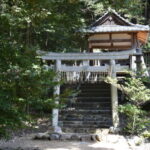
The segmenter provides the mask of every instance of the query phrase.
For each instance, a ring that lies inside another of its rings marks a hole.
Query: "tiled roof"
[[[103,26],[98,26],[92,27],[88,29],[83,29],[82,32],[90,33],[94,33],[97,32],[95,33],[102,32],[119,32],[132,31],[136,31],[134,32],[139,31],[149,31],[149,26],[141,25],[124,26],[118,25],[101,25]]]
[[[107,12],[95,22],[88,28],[86,29],[82,29],[79,31],[86,33],[93,33],[108,32],[126,32],[131,31],[135,32],[142,31],[150,31],[150,29],[148,25],[147,26],[145,25],[134,24],[130,22],[122,17],[115,11],[111,9]],[[104,24],[102,23],[106,18],[107,17],[110,15],[111,17],[111,13],[112,14],[122,21],[124,23],[123,25],[117,24]]]
[[[119,15],[115,10],[111,9],[109,9],[105,14],[94,22],[91,26],[94,26],[96,23],[101,21],[102,20],[104,19],[102,18],[106,18],[104,17],[112,13],[116,15],[116,16],[122,20],[127,24],[130,25],[134,25],[134,24],[130,22],[126,19]]]

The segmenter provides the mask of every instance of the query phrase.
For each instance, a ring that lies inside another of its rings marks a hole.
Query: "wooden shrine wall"
[[[88,40],[89,44],[89,49],[97,48],[102,49],[108,49],[112,50],[116,49],[120,50],[131,49],[133,47],[134,43],[134,37],[135,39],[134,33],[98,33],[100,34],[96,33],[98,34],[93,34],[89,36]]]

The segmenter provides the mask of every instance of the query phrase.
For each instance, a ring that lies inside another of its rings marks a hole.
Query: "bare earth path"
[[[150,145],[149,143],[145,144],[143,144],[140,146],[131,146],[123,136],[115,135],[108,135],[105,140],[106,141],[100,142],[89,142],[71,141],[57,141],[39,140],[32,140],[33,134],[29,134],[22,137],[14,137],[13,140],[6,141],[2,140],[0,140],[0,150],[40,150],[150,150]]]
[[[51,123],[49,122],[49,118],[44,118],[46,119],[39,119],[37,122],[37,130],[29,130],[28,132],[26,131],[20,134],[16,134],[12,139],[8,141],[0,140],[0,150],[150,150],[150,143],[144,144],[143,144],[140,146],[136,146],[128,141],[124,136],[118,135],[112,135],[110,134],[105,137],[103,142],[91,142],[71,141],[59,141],[39,140],[34,140],[32,139],[36,133],[42,132],[46,132],[48,129]]]

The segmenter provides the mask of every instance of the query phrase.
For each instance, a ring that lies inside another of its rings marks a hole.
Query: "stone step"
[[[79,88],[79,90],[84,91],[93,91],[91,90],[96,91],[110,91],[112,89],[109,87],[83,87]]]
[[[95,119],[99,120],[103,118],[111,118],[112,116],[112,114],[111,113],[97,114],[91,114],[87,113],[87,114],[73,113],[68,113],[64,114],[60,113],[59,114],[60,119],[67,119],[65,118],[72,119],[78,119],[76,120],[83,119],[81,120],[90,119]]]
[[[65,127],[72,128],[84,128],[82,127],[87,128],[104,128],[112,126],[112,123],[111,122],[107,123],[109,122],[102,122],[98,124],[74,124],[70,123],[69,125],[69,123],[63,124],[62,125],[60,121],[59,124],[59,126],[65,128],[63,127],[67,128]]]
[[[112,122],[112,119],[110,118],[102,118],[104,119],[96,120],[91,120],[93,119],[89,120],[74,120],[76,121],[72,120],[74,121],[70,120],[60,120],[61,123],[68,124],[72,124],[79,125],[84,124],[85,125],[89,125],[93,124],[98,125],[102,123],[105,123],[106,121],[110,123]]]
[[[107,107],[111,107],[111,102],[78,102],[78,101],[74,103],[70,103],[71,106],[76,107],[87,107],[94,108],[95,110],[96,107],[101,108]]]
[[[111,91],[99,91],[101,90],[97,91],[98,90],[94,91],[89,90],[87,91],[80,91],[78,95],[78,96],[83,97],[90,97],[94,96],[95,97],[103,96],[107,96],[111,97]],[[121,96],[123,94],[120,92],[118,92],[118,96]]]
[[[74,126],[82,126],[86,127],[89,126],[87,127],[92,126],[96,126],[96,127],[101,125],[104,124],[102,125],[107,124],[111,124],[112,122],[110,118],[109,119],[103,120],[97,121],[99,120],[95,121],[59,121],[59,124],[63,126],[71,126],[69,125]]]
[[[102,103],[107,102],[111,103],[111,97],[107,96],[108,97],[104,96],[100,96],[94,97],[96,96],[88,97],[84,97],[78,96],[74,98],[69,97],[71,98],[66,98],[66,102],[68,102],[68,104],[75,103],[92,103],[90,104],[95,103]],[[119,97],[118,95],[118,99],[121,99],[120,95]]]
[[[80,117],[71,116],[73,117],[69,116],[69,117],[64,116],[62,117],[58,120],[63,121],[93,121],[102,120],[107,121],[108,120],[112,120],[111,116],[106,117],[108,116],[102,116],[104,117],[100,116],[100,117],[93,116],[93,118],[86,116],[88,117],[78,116]]]
[[[106,126],[99,128],[90,127],[92,128],[82,127],[80,128],[76,127],[72,128],[68,127],[62,127],[62,131],[66,133],[85,133],[83,134],[88,133],[95,133],[99,130],[102,130],[103,128],[106,129],[107,127],[107,129],[111,126],[108,126],[104,127]]]
[[[71,106],[69,107],[67,109],[67,107],[64,109],[61,110],[68,110],[72,109],[76,110],[74,109],[78,110],[82,109],[87,110],[93,110],[97,109],[105,111],[103,110],[111,110],[111,106],[107,107],[109,106],[104,106],[106,107],[102,106],[104,107],[100,106],[91,107],[83,106],[74,106],[76,107]]]
[[[97,120],[101,121],[101,120],[105,121],[110,120],[111,121],[112,120],[112,116],[110,115],[102,115],[104,116],[101,115],[97,116],[99,115],[95,116],[91,116],[93,117],[87,116],[75,116],[77,117],[73,116],[66,116],[60,117],[60,119],[58,120],[63,121],[97,121]]]
[[[108,94],[107,96],[102,95],[98,95],[94,96],[96,95],[91,96],[93,95],[89,96],[88,95],[86,96],[78,95],[77,97],[68,99],[67,101],[69,102],[78,103],[79,102],[80,103],[84,102],[82,103],[87,103],[85,102],[90,103],[94,103],[92,102],[97,103],[109,102],[110,104],[111,100],[111,98]]]
[[[95,115],[95,114],[99,115],[104,114],[111,114],[111,110],[91,110],[77,109],[71,109],[73,110],[69,109],[71,110],[67,109],[65,110],[60,110],[60,114],[63,115],[67,113],[77,115],[83,115],[88,114],[89,115],[90,114]]]
[[[110,102],[111,101],[111,97],[76,97],[76,102],[92,102],[90,103],[95,102]]]
[[[108,91],[104,92],[99,91],[97,92],[82,92],[77,95],[80,97],[99,97],[104,96],[102,97],[107,96],[111,97],[111,92],[106,92]]]
[[[92,88],[90,87],[95,88],[105,88],[103,87],[107,88],[110,88],[110,84],[82,84],[81,83],[80,88]]]
[[[81,109],[86,111],[87,110],[93,110],[97,109],[102,111],[106,111],[104,110],[108,111],[111,110],[111,106],[104,106],[98,105],[94,107],[86,106],[83,105],[79,106],[68,105],[67,107],[62,109],[62,111],[65,110],[65,111],[74,110],[81,110]]]
[[[84,88],[80,89],[80,92],[110,92],[110,89],[106,88],[98,89],[100,88]]]
[[[89,83],[77,85],[72,89],[77,89],[76,87],[78,87],[78,94],[75,98],[66,98],[68,99],[68,103],[66,107],[61,110],[60,109],[59,118],[59,124],[64,132],[83,133],[94,133],[97,129],[102,128],[108,128],[113,125],[112,124],[112,119],[111,100],[111,88],[110,84],[107,84],[103,82],[99,84],[95,83],[93,84]]]

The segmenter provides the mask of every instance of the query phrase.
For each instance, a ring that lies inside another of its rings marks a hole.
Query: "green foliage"
[[[141,108],[141,104],[145,103],[145,102],[150,100],[150,89],[147,88],[142,81],[142,79],[140,78],[133,78],[133,77],[126,79],[126,81],[122,86],[121,84],[122,90],[125,94],[127,99],[128,99],[128,103],[123,105],[120,105],[120,109],[119,107],[120,112],[126,115],[127,119],[126,125],[124,129],[125,132],[132,134],[138,134],[145,130],[150,123],[150,119],[148,118],[148,114],[144,111]]]
[[[68,0],[61,0],[56,1],[52,0],[51,1],[47,0],[42,1],[42,2],[38,0],[34,0],[30,1],[30,0],[25,1],[21,0],[17,1],[13,1],[9,3],[7,0],[3,0],[1,4],[1,17],[3,24],[8,23],[7,26],[10,31],[11,32],[15,33],[15,40],[22,42],[22,44],[25,44],[29,46],[38,46],[40,49],[56,51],[66,51],[70,49],[75,49],[79,48],[79,43],[78,45],[79,39],[77,42],[76,38],[80,38],[79,37],[76,33],[84,22],[82,16],[81,18],[80,7],[81,7],[80,2],[72,2]],[[19,29],[14,32],[14,29]]]
[[[53,80],[56,75],[51,71],[46,70],[44,67],[41,67],[41,60],[37,57],[36,52],[37,49],[51,50],[56,51],[65,51],[71,47],[73,49],[77,48],[76,36],[75,32],[84,21],[80,18],[79,3],[64,0],[62,1],[53,1],[45,0],[41,2],[40,0],[29,0],[25,1],[21,0],[15,0],[11,1],[5,0],[1,0],[0,7],[0,54],[0,108],[1,111],[0,116],[0,136],[4,135],[8,129],[14,129],[22,126],[23,120],[27,120],[31,112],[36,111],[40,112],[45,110],[50,112],[52,107],[60,107],[55,105],[54,99],[56,99],[56,96],[52,97],[49,93],[53,93],[53,88],[57,83]],[[61,99],[61,104],[63,104],[64,95],[69,93],[67,92],[58,98]]]
[[[150,141],[150,131],[147,131],[147,130],[143,132],[142,135],[143,137],[149,139]]]
[[[140,106],[143,103],[149,100],[150,100],[150,89],[147,88],[142,81],[142,79],[140,78],[132,78],[134,77],[126,79],[126,81],[124,85],[122,87],[124,92],[126,93],[128,100],[135,104],[136,106]]]
[[[140,107],[138,107],[133,104],[128,103],[128,104],[121,105],[119,108],[119,110],[120,112],[125,114],[127,118],[126,120],[127,122],[125,127],[124,128],[124,132],[131,134],[138,134],[142,132],[142,131],[146,129],[146,125],[150,123],[150,120],[148,120],[146,112],[141,110]]]
[[[124,126],[124,132],[130,134],[138,134],[140,133],[148,127],[150,123],[150,120],[147,112],[143,111],[141,108],[142,104],[143,104],[148,101],[150,101],[150,88],[149,88],[143,83],[149,83],[149,79],[145,77],[137,78],[134,77],[136,76],[132,76],[130,77],[125,79],[124,82],[120,83],[115,79],[110,78],[110,77],[105,79],[105,82],[112,84],[119,89],[125,94],[125,98],[127,101],[126,103],[119,106],[119,109],[120,113],[125,114],[126,118]],[[132,73],[130,74],[134,75],[136,74]]]
[[[6,131],[17,128],[23,126],[23,121],[28,119],[30,112],[37,110],[46,109],[46,108],[50,110],[53,107],[54,99],[49,100],[48,94],[49,88],[54,86],[56,83],[52,80],[55,75],[52,71],[48,71],[41,66],[41,61],[37,58],[35,49],[36,50],[39,44],[31,43],[29,34],[30,34],[28,23],[29,24],[30,20],[26,17],[30,15],[27,7],[23,1],[11,1],[3,0],[0,6],[0,22],[1,20],[0,29],[0,54],[1,52],[0,59],[0,112],[1,110],[0,117],[0,136],[4,136],[8,133]],[[39,16],[44,17],[42,14]]]
[[[21,54],[16,52],[17,51],[11,47],[8,49],[2,49],[4,50],[8,50],[14,52],[10,57],[7,55],[7,62],[2,59],[1,65],[0,72],[1,70],[0,77],[0,111],[1,109],[0,118],[0,131],[3,132],[13,128],[14,129],[22,126],[22,121],[28,119],[27,117],[32,111],[36,111],[38,110],[39,112],[44,110],[47,109],[51,110],[52,107],[54,102],[54,99],[49,99],[47,92],[48,93],[49,92],[49,88],[54,86],[55,84],[53,80],[54,73],[52,71],[48,71],[41,67],[40,66],[39,61],[35,62],[35,58],[32,58],[29,54],[26,59],[26,54]],[[20,58],[17,60],[16,56]],[[8,60],[11,56],[11,60]],[[19,53],[19,48],[17,50]],[[3,58],[6,58],[1,55]]]
[[[150,36],[148,39],[148,42],[144,45],[143,50],[146,52],[150,52]]]
[[[121,14],[123,16],[131,20],[132,18],[136,18],[138,22],[140,22],[142,23],[144,19],[143,15],[144,7],[145,3],[143,1],[139,0],[117,0],[113,1],[109,0],[81,0],[85,2],[87,9],[87,11],[91,13],[94,20],[96,19],[94,18],[100,15],[102,15],[102,13],[107,11],[109,7],[110,8],[111,8],[115,10]]]

